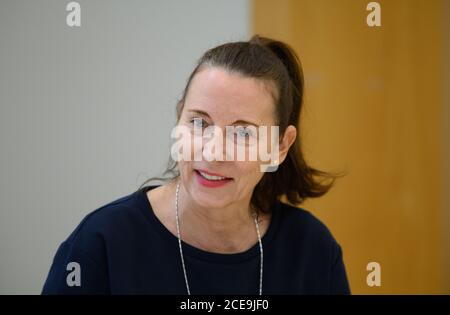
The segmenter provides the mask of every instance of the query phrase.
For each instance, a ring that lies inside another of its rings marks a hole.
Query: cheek
[[[179,166],[180,174],[183,178],[187,179],[192,176],[192,170],[193,172],[192,166],[192,162],[190,161],[183,161],[183,160],[178,162]]]
[[[261,162],[257,161],[244,161],[240,162],[236,162],[235,165],[236,170],[236,174],[240,174],[238,176],[238,180],[247,184],[256,185],[262,177],[263,173],[260,170],[260,168]]]

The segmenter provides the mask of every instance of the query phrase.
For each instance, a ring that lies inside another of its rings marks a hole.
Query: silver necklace
[[[180,254],[184,275],[187,291],[188,295],[190,295],[190,289],[187,277],[186,269],[183,254],[181,242],[179,225],[178,206],[179,183],[177,183],[175,203],[176,217],[177,234]],[[259,291],[259,295],[262,295],[262,290],[263,270],[263,250],[260,233],[259,229],[259,225],[257,220],[257,216],[255,212],[253,212],[253,215],[257,233],[258,237],[260,252],[260,272]]]

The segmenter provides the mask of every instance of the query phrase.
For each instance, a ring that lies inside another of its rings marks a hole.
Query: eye
[[[244,127],[236,127],[237,135],[240,137],[253,137],[254,134],[253,133],[251,129]]]
[[[199,117],[194,117],[194,118],[190,120],[190,123],[194,125],[195,126],[202,128],[206,125],[205,120],[203,118]]]

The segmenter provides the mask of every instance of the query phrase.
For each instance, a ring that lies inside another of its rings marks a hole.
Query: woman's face
[[[237,151],[239,146],[246,152],[250,150],[249,138],[258,139],[258,133],[251,133],[252,123],[257,130],[259,126],[271,126],[275,124],[274,107],[274,100],[267,87],[263,81],[238,75],[217,67],[207,67],[195,75],[191,83],[178,124],[180,126],[186,126],[192,130],[191,159],[179,161],[179,166],[181,181],[195,203],[202,207],[213,208],[225,207],[235,202],[249,202],[254,189],[264,174],[259,167],[263,163],[258,155],[256,159],[250,160],[248,154],[243,161],[237,158]],[[214,128],[220,128],[223,132],[222,145],[220,149],[223,153],[224,161],[216,160],[208,161],[205,157],[205,144],[213,138],[198,137],[193,134],[194,128],[205,131],[205,127]],[[207,172],[228,178],[225,180],[216,180],[205,178],[199,170],[203,171],[203,175]],[[226,135],[226,126],[242,126],[231,137]],[[235,152],[228,152],[226,144],[227,139],[232,144]],[[204,142],[201,146],[194,147],[194,137]],[[247,144],[236,144],[236,138],[247,139]],[[200,161],[194,160],[195,151],[202,157]],[[233,160],[224,160],[227,155]]]

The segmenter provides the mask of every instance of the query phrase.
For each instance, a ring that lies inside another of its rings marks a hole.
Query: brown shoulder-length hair
[[[292,48],[286,43],[257,35],[255,35],[248,41],[242,41],[225,43],[209,50],[199,59],[195,68],[189,77],[181,99],[178,101],[176,110],[178,123],[191,82],[195,75],[205,67],[219,67],[246,77],[260,79],[265,82],[269,82],[276,87],[275,100],[275,114],[281,140],[288,125],[293,125],[299,131],[304,87],[303,71],[298,57]],[[304,158],[300,136],[300,132],[297,132],[297,137],[289,150],[286,158],[279,166],[275,172],[266,172],[254,189],[251,200],[251,204],[257,210],[265,213],[270,212],[276,202],[281,196],[285,195],[289,203],[294,205],[302,203],[305,199],[323,196],[334,185],[336,178],[342,176],[341,174],[332,174],[308,166]],[[145,189],[144,185],[153,180],[172,181],[179,177],[178,163],[170,157],[167,168],[162,177],[153,177],[145,181],[138,189]]]

